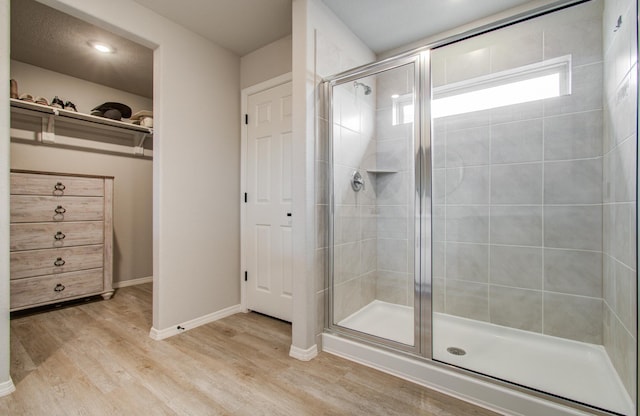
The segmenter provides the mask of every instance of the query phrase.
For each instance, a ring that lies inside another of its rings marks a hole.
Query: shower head
[[[364,93],[366,95],[370,95],[372,91],[371,87],[363,83],[356,81],[354,81],[354,86],[357,90],[358,85],[359,86],[363,87]]]

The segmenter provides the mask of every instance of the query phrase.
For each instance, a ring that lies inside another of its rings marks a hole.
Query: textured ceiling
[[[272,42],[290,34],[292,26],[292,0],[135,0],[136,2],[226,48],[242,56]]]
[[[531,2],[530,0],[380,0],[323,0],[326,5],[375,53],[384,52],[474,21],[523,4]]]
[[[147,97],[152,97],[153,85],[153,51],[138,44],[32,0],[11,0],[11,58],[16,60],[75,77]],[[89,40],[102,41],[115,47],[117,53],[109,54],[100,54],[86,44]]]

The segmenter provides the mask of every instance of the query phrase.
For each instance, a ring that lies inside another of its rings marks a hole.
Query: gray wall
[[[603,343],[602,320],[602,85],[603,69],[601,19],[602,2],[592,2],[436,50],[433,54],[433,78],[435,87],[572,53],[572,95],[467,114],[436,119],[434,127],[433,240],[434,309],[438,311],[530,331],[598,344]]]
[[[604,113],[605,117],[603,179],[604,200],[603,213],[603,239],[604,345],[629,394],[636,399],[637,294],[636,233],[636,168],[637,146],[636,122],[637,70],[637,35],[635,25],[636,2],[629,0],[614,2],[606,1],[603,20],[605,69],[604,76]],[[613,32],[618,16],[622,16],[623,24],[619,31]]]
[[[374,175],[367,173],[367,169],[375,167],[376,143],[374,134],[375,93],[364,95],[362,87],[355,88],[351,81],[334,88],[333,131],[334,235],[334,322],[339,322],[375,299],[376,295],[377,252],[376,225],[376,195]],[[353,190],[351,184],[352,175],[354,171],[360,172],[365,182],[365,188],[357,193]],[[364,80],[369,84],[373,84],[371,80]]]
[[[11,168],[70,173],[114,176],[114,284],[118,285],[131,279],[148,278],[152,276],[152,161],[123,155],[112,155],[89,150],[83,151],[24,143],[11,143]],[[121,102],[130,106],[134,112],[143,109],[151,110],[153,105],[151,99],[134,95],[16,61],[11,61],[11,77],[17,80],[20,91],[43,96],[50,100],[56,94],[75,103],[81,113],[89,113],[91,109],[102,102],[113,101]]]

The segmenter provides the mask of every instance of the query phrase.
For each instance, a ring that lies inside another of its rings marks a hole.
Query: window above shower
[[[432,108],[432,117],[437,118],[514,105],[571,94],[571,54],[559,57],[535,63],[439,86],[433,89]]]

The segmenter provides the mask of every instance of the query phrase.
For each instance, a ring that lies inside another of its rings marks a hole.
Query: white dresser
[[[109,177],[12,170],[11,175],[10,226],[10,309],[13,311],[101,294],[105,300],[113,295],[112,281],[113,225],[112,213],[113,177]]]

